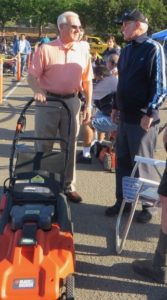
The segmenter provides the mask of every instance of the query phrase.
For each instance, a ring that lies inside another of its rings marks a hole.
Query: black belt
[[[75,97],[77,94],[77,93],[68,94],[64,95],[52,93],[47,91],[47,95],[50,96],[56,97],[57,98],[66,99]]]

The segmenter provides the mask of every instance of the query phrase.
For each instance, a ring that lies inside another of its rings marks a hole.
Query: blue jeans
[[[25,65],[26,65],[27,55],[25,54],[21,54],[21,75],[24,71]]]
[[[113,122],[111,116],[109,116],[105,114],[100,111],[97,111],[95,115],[92,120],[92,125],[97,131],[104,132],[109,132],[116,131],[117,129],[117,125],[114,123]]]

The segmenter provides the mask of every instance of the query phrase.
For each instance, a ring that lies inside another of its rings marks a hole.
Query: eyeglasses
[[[131,23],[134,23],[134,21],[124,21],[122,25],[123,28],[124,26],[124,28]]]
[[[72,29],[77,30],[77,29],[81,31],[83,30],[82,26],[80,26],[69,24]]]
[[[73,29],[75,30],[79,29],[77,30],[83,31],[83,27],[81,26],[71,24],[67,23],[64,23],[64,25],[68,26]]]
[[[114,65],[118,65],[117,64],[114,60],[110,60],[109,62]]]

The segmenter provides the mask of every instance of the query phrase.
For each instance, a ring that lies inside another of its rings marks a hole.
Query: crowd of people
[[[18,34],[15,31],[11,40],[11,37],[9,43],[6,36],[4,31],[1,35],[0,42],[0,53],[6,55],[5,65],[5,69],[7,68],[7,64],[11,70],[13,74],[13,76],[16,76],[17,68],[17,59],[18,53],[20,54],[21,64],[21,76],[24,76],[24,73],[26,69],[27,63],[28,65],[28,60],[30,57],[32,52],[32,48],[30,42],[26,37],[25,34]],[[7,59],[7,57],[9,59],[9,63]],[[11,60],[13,58],[12,62],[11,64]]]
[[[103,54],[100,61],[94,58],[93,71],[89,49],[89,45],[84,39],[84,32],[78,15],[72,12],[66,12],[58,17],[57,24],[59,31],[58,39],[39,47],[35,53],[29,72],[28,80],[31,87],[34,91],[34,97],[40,105],[36,106],[35,129],[39,137],[47,136],[54,137],[59,129],[60,136],[66,136],[65,125],[67,126],[67,121],[64,115],[48,105],[47,96],[54,96],[64,101],[70,109],[72,117],[72,132],[70,138],[70,157],[67,170],[65,187],[64,191],[68,200],[77,203],[81,202],[82,198],[76,191],[75,179],[76,143],[79,130],[80,94],[84,94],[84,104],[82,114],[82,123],[85,127],[85,138],[82,158],[90,158],[90,148],[92,140],[92,128],[96,128],[100,132],[117,129],[116,152],[117,159],[116,172],[116,201],[114,205],[107,208],[105,212],[106,216],[112,217],[118,214],[123,199],[122,190],[122,176],[130,176],[134,163],[135,154],[153,158],[156,144],[160,119],[159,114],[159,108],[165,99],[166,95],[165,61],[162,46],[147,36],[148,20],[140,11],[134,10],[123,15],[121,21],[121,29],[124,39],[128,44],[124,49],[120,49],[112,35],[108,39],[108,47]],[[164,217],[166,213],[166,175],[166,170],[159,191],[162,204],[162,227],[154,262],[135,262],[133,266],[136,272],[158,280],[162,283],[167,283],[167,242],[166,221]],[[98,106],[101,100],[114,94],[111,107],[108,111],[99,111],[92,118],[92,106],[94,102]],[[149,206],[144,205],[138,216],[138,222],[145,223],[150,221],[152,217],[151,211]],[[149,167],[141,166],[138,170],[138,176],[152,179],[154,175]],[[36,145],[39,151],[52,150],[53,143],[49,142],[41,142]],[[127,204],[123,212],[130,212],[131,205]],[[92,82],[95,73],[94,86]],[[166,137],[164,140],[166,145]]]
[[[4,70],[8,69],[12,72],[14,77],[16,76],[17,70],[17,62],[18,54],[20,54],[21,64],[21,75],[23,78],[27,70],[34,51],[36,50],[36,48],[44,43],[48,43],[52,40],[45,34],[38,39],[34,47],[32,47],[30,40],[25,34],[20,34],[16,32],[14,32],[12,37],[7,38],[5,32],[0,33],[0,53],[5,55],[6,58],[5,63]],[[13,59],[11,63],[11,61],[12,57]]]
[[[109,36],[107,40],[108,47],[99,58],[90,55],[89,45],[84,38],[84,32],[78,15],[73,12],[66,12],[60,15],[57,20],[59,35],[56,40],[51,41],[45,36],[39,43],[33,56],[28,73],[28,82],[34,93],[34,97],[37,103],[35,117],[35,129],[37,136],[42,137],[46,136],[55,137],[59,129],[60,137],[66,138],[67,116],[47,102],[47,96],[56,97],[65,102],[71,112],[72,120],[72,127],[70,138],[69,158],[66,175],[64,191],[68,200],[78,204],[83,200],[76,190],[76,154],[77,138],[80,127],[81,96],[85,99],[82,111],[82,124],[84,125],[85,135],[83,150],[79,158],[79,162],[90,159],[90,149],[93,139],[94,131],[103,132],[117,131],[116,146],[117,163],[116,168],[116,200],[113,206],[106,208],[105,215],[111,217],[118,215],[123,198],[122,187],[122,177],[130,175],[134,165],[134,156],[138,155],[153,158],[156,145],[160,120],[159,109],[166,97],[165,59],[162,47],[158,42],[154,41],[147,35],[148,27],[148,20],[139,10],[133,10],[123,14],[120,20],[122,34],[124,39],[128,44],[122,49],[117,44],[114,36]],[[166,169],[159,189],[160,199],[162,203],[162,219],[160,235],[155,257],[153,262],[143,262],[137,261],[133,265],[135,271],[162,283],[167,283],[167,220],[166,216],[167,212],[167,169]],[[31,47],[23,34],[20,38],[16,34],[13,45],[15,55],[20,51],[22,60],[22,73],[26,59]],[[142,210],[137,217],[137,221],[143,223],[149,222],[153,216],[149,206],[143,205]],[[41,151],[51,151],[54,144],[50,141],[41,141],[36,143],[36,150]],[[142,166],[138,170],[138,176],[153,179],[154,175],[150,167]],[[102,99],[106,99],[107,96],[113,105],[105,111],[99,106]],[[130,211],[131,205],[127,204],[124,210],[125,213]],[[164,145],[167,146],[167,129],[164,136]],[[92,118],[92,109],[94,105],[98,108]]]

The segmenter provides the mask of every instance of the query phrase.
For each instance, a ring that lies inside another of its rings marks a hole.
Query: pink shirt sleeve
[[[43,53],[42,48],[42,46],[38,47],[38,48],[34,54],[32,61],[29,68],[29,73],[35,77],[38,78],[40,78],[41,74],[42,74],[45,67],[44,51]]]

